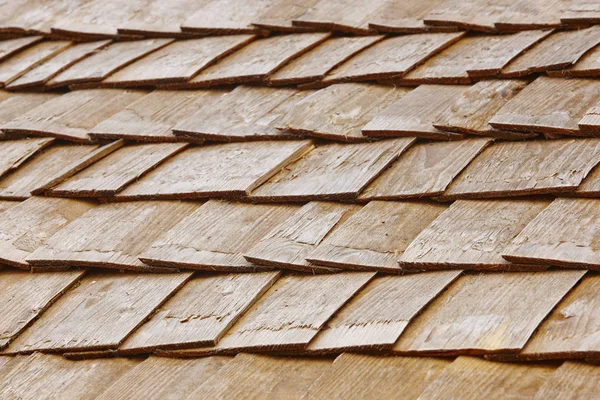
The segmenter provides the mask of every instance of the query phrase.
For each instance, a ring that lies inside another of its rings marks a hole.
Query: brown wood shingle
[[[595,366],[583,363],[566,361],[550,376],[535,395],[534,400],[541,400],[551,398],[569,398],[575,400],[581,400],[599,397],[600,393],[597,383],[600,376],[600,370]]]
[[[48,146],[54,141],[50,138],[38,138],[34,139],[12,140],[0,141],[0,177],[8,172],[17,168],[37,153]]]
[[[60,94],[52,93],[12,93],[4,91],[0,91],[0,125],[10,121],[50,100],[60,96]]]
[[[423,21],[424,17],[431,11],[441,5],[446,0],[432,0],[425,2],[418,0],[405,0],[400,3],[393,1],[384,2],[376,11],[369,16],[369,27],[379,32],[402,33],[420,33],[425,31],[442,32],[447,32],[457,30],[454,27],[425,25]]]
[[[4,87],[14,81],[27,72],[69,47],[72,42],[64,41],[46,41],[32,46],[20,52],[13,55],[0,63],[0,87]]]
[[[256,32],[257,28],[252,25],[253,21],[262,14],[274,3],[273,0],[262,0],[249,2],[244,0],[210,0],[204,2],[201,7],[197,9],[195,13],[188,15],[186,20],[181,24],[181,29],[185,32],[193,32],[212,35],[219,34],[229,34],[252,33]]]
[[[43,36],[25,36],[27,37],[22,37],[0,41],[0,61],[1,61],[22,50],[42,40]]]

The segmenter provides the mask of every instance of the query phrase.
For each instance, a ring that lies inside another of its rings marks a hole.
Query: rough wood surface
[[[291,205],[258,205],[211,200],[183,219],[171,229],[164,232],[140,257],[142,261],[153,266],[164,267],[183,267],[197,269],[233,271],[253,271],[262,268],[247,261],[243,255],[274,228],[283,222],[297,211],[299,207]]]
[[[581,119],[578,123],[579,128],[583,134],[598,137],[600,132],[600,100],[587,110]]]
[[[441,195],[456,176],[490,143],[490,139],[466,139],[466,140],[447,142],[417,143],[410,148],[394,163],[377,178],[360,194],[359,199],[364,200],[378,199],[385,200],[416,198]]]
[[[535,395],[534,400],[540,400],[552,398],[566,398],[574,400],[582,400],[600,397],[600,389],[597,384],[600,374],[600,369],[596,366],[578,362],[566,361],[549,377]]]
[[[397,262],[403,267],[410,269],[432,269],[465,268],[477,270],[508,270],[518,266],[509,264],[502,256],[506,248],[525,226],[550,204],[549,200],[460,200],[455,202],[412,241]]]
[[[476,400],[484,398],[495,398],[500,397],[523,400],[532,398],[536,393],[551,377],[556,367],[547,365],[498,363],[473,357],[459,357],[438,376],[420,395],[418,399],[458,398],[468,400]]]
[[[336,358],[331,367],[326,371],[314,383],[303,398],[307,400],[315,400],[327,398],[335,398],[351,400],[394,398],[400,397],[405,400],[416,400],[423,390],[429,386],[439,375],[446,368],[451,365],[451,361],[437,358],[396,357],[376,356],[345,353]]]
[[[53,141],[53,139],[47,138],[38,138],[34,139],[12,140],[0,141],[0,177],[8,172],[17,168],[44,148],[50,145]]]
[[[171,274],[139,274],[99,273],[88,275],[80,281],[79,285],[57,300],[54,305],[26,330],[5,350],[9,353],[30,353],[36,351],[84,351],[114,349],[133,331],[157,308],[186,282],[191,277],[191,273]]]
[[[280,0],[274,1],[266,7],[265,11],[252,19],[252,25],[269,31],[280,32],[297,32],[312,31],[311,28],[300,27],[292,25],[292,20],[304,14],[308,9],[316,4],[319,0]]]
[[[600,50],[597,46],[586,52],[576,63],[575,63],[564,69],[560,69],[547,71],[549,76],[562,78],[567,77],[579,77],[583,78],[588,77],[597,77],[600,73]]]
[[[560,140],[513,142],[499,142],[487,147],[451,184],[443,196],[450,198],[500,197],[521,195],[568,192],[576,189],[594,166],[600,161],[600,142],[595,139],[567,139]]]
[[[268,77],[268,85],[281,85],[302,84],[312,82],[323,79],[327,73],[356,54],[371,46],[384,38],[383,36],[368,36],[364,37],[342,37],[332,38],[327,40],[312,50],[290,62]]]
[[[495,26],[501,31],[508,31],[551,28],[558,28],[562,27],[560,17],[566,10],[571,2],[571,0],[515,0],[508,10],[498,16],[495,22]]]
[[[51,79],[46,84],[47,87],[52,88],[84,82],[99,82],[118,70],[148,54],[161,48],[171,43],[173,39],[147,39],[143,40],[129,41],[113,43],[100,51],[71,66]]]
[[[186,84],[193,87],[205,87],[223,84],[229,84],[261,81],[287,62],[311,49],[328,38],[329,34],[323,33],[307,33],[276,36],[254,41],[236,52],[204,70]]]
[[[101,400],[127,400],[137,398],[143,398],[147,400],[176,400],[185,399],[211,377],[216,376],[224,365],[231,360],[227,357],[210,357],[186,360],[179,360],[161,357],[150,357],[124,374],[96,399]]]
[[[600,5],[592,0],[572,0],[560,18],[562,22],[568,24],[576,25],[600,22]]]
[[[193,278],[167,302],[163,305],[151,319],[132,334],[119,348],[121,354],[132,354],[150,352],[156,349],[176,349],[216,345],[220,339],[243,314],[251,306],[268,290],[279,277],[279,272],[266,272],[262,273],[212,275]]]
[[[147,172],[185,148],[187,144],[183,143],[159,143],[155,144],[136,144],[122,147],[48,191],[50,195],[65,197],[107,197],[115,194]]]
[[[117,89],[94,89],[70,92],[50,100],[38,107],[21,115],[9,122],[2,124],[0,128],[8,132],[24,134],[33,134],[56,137],[77,142],[87,142],[91,140],[87,132],[100,122],[123,110],[126,106],[143,97],[146,93],[139,91],[129,91]]]
[[[42,36],[25,36],[27,37],[22,37],[0,41],[0,61],[5,59],[26,48],[33,45],[41,40],[42,40]]]
[[[446,0],[432,0],[425,2],[418,0],[405,0],[400,3],[393,1],[384,2],[376,11],[369,16],[369,28],[379,32],[402,33],[420,33],[426,31],[453,31],[457,29],[453,27],[438,27],[425,25],[423,21],[424,17],[431,11],[441,5]]]
[[[145,201],[129,203],[112,203],[99,206],[79,218],[46,240],[45,244],[32,253],[26,260],[35,268],[86,266],[135,270],[153,270],[138,260],[139,255],[148,249],[154,241],[188,215],[198,208],[198,204],[186,202],[157,202]]]
[[[326,144],[318,147],[285,168],[251,193],[250,198],[255,200],[266,201],[298,201],[348,199],[353,199],[409,146],[414,142],[412,137],[370,143],[350,144]]]
[[[95,206],[94,204],[77,200],[33,197],[3,212],[0,221],[0,262],[29,270],[29,265],[25,260],[30,254],[45,243],[47,239],[63,227]]]
[[[388,276],[375,278],[340,310],[335,316],[328,321],[324,327],[309,344],[306,351],[318,353],[338,353],[342,351],[363,351],[368,349],[380,351],[391,348],[414,317],[431,301],[460,275],[461,271],[447,271],[399,276]]]
[[[531,273],[492,273],[462,276],[443,293],[418,317],[410,324],[394,347],[394,351],[407,354],[485,354],[517,352],[522,349],[537,327],[556,305],[583,276],[586,271],[551,271]]]
[[[278,141],[276,142],[256,142],[213,145],[189,148],[161,165],[137,182],[131,185],[116,196],[118,199],[164,198],[200,198],[245,196],[252,190],[275,174],[280,170],[312,148],[311,141]]]
[[[407,94],[409,89],[387,86],[358,83],[346,83],[333,85],[315,92],[297,103],[291,109],[278,123],[279,128],[302,134],[329,139],[350,142],[359,142],[369,140],[362,134],[361,129],[376,115],[388,106]]]
[[[193,32],[205,34],[226,34],[253,33],[258,30],[252,24],[253,20],[265,13],[274,2],[273,0],[262,0],[249,2],[242,0],[212,0],[207,2],[194,13],[187,18],[181,25],[181,29],[185,32]]]
[[[583,135],[579,130],[578,123],[589,109],[597,103],[600,98],[600,82],[592,80],[580,79],[568,79],[540,77],[526,87],[516,96],[501,108],[489,121],[493,128],[526,132],[539,132],[554,135]]]
[[[122,87],[153,85],[185,81],[193,77],[206,67],[250,42],[255,37],[251,35],[232,35],[230,36],[216,36],[175,42],[148,55],[110,76],[102,82],[103,86]]]
[[[514,3],[514,0],[503,0],[497,1],[483,0],[447,0],[436,6],[424,17],[424,21],[427,26],[454,26],[462,29],[473,30],[481,32],[493,32],[496,30],[495,23],[496,19]]]
[[[331,272],[337,270],[333,268],[320,266],[310,263],[305,259],[310,252],[320,244],[327,235],[361,207],[357,206],[325,202],[310,202],[303,206],[290,217],[266,235],[254,246],[244,253],[244,257],[251,263],[307,272]]]
[[[11,93],[3,91],[0,91],[0,124],[3,124],[14,119],[28,111],[33,109],[54,98],[60,96],[60,94],[52,93]]]
[[[76,282],[85,273],[80,270],[70,272],[30,274],[24,271],[0,271],[0,349],[5,347],[28,326],[36,319]]]
[[[194,392],[189,398],[194,399],[210,398],[217,400],[222,400],[235,398],[268,399],[299,399],[319,376],[330,367],[332,361],[325,359],[288,358],[277,358],[258,355],[240,354],[222,368]]]
[[[69,47],[72,42],[64,41],[46,41],[32,46],[18,53],[3,61],[0,65],[0,87],[6,86],[27,72]]]
[[[595,167],[591,171],[582,182],[577,189],[574,194],[579,197],[599,197],[600,193],[600,169]]]
[[[0,213],[15,205],[16,205],[20,202],[16,201],[8,201],[0,200]]]
[[[461,39],[463,33],[437,33],[427,34],[420,34],[399,36],[386,39],[368,48],[341,65],[326,76],[324,82],[333,83],[337,82],[400,78],[433,55]]]
[[[372,201],[354,214],[338,227],[311,253],[307,256],[307,260],[315,264],[348,269],[400,272],[401,270],[396,261],[399,255],[404,251],[414,238],[445,210],[447,206],[430,203],[390,202],[378,201]]]
[[[464,135],[437,130],[432,124],[444,110],[461,96],[467,87],[455,85],[422,85],[408,93],[375,115],[362,129],[363,135],[378,137],[403,136],[415,136],[425,138],[446,140],[451,139],[460,139]]]

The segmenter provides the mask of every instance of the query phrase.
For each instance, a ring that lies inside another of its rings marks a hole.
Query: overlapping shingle
[[[209,0],[204,2],[200,8],[194,13],[187,16],[186,20],[181,24],[181,29],[186,32],[193,32],[205,34],[228,34],[253,33],[258,30],[251,23],[262,14],[266,12],[270,6],[274,3],[272,0],[262,0],[249,2],[242,0]]]
[[[4,87],[17,79],[24,74],[36,67],[41,63],[63,51],[71,45],[71,42],[65,41],[46,41],[32,46],[20,52],[13,55],[0,63],[0,87]]]
[[[301,27],[293,25],[292,21],[306,12],[311,7],[316,4],[319,0],[278,0],[272,2],[258,15],[252,19],[252,25],[262,29],[266,29],[270,31],[279,32],[297,32],[312,31],[312,28]]]
[[[13,93],[2,91],[0,91],[0,124],[3,124],[12,120],[30,110],[60,95],[55,93]]]
[[[0,177],[8,172],[17,168],[33,156],[44,148],[50,145],[54,140],[50,138],[37,138],[35,139],[14,140],[0,141],[0,152],[1,156],[0,161]]]
[[[26,48],[42,40],[41,36],[28,36],[19,38],[4,40],[0,41],[0,61],[5,59],[9,57],[17,52]]]
[[[538,391],[534,399],[540,400],[552,397],[557,398],[563,397],[567,398],[569,397],[577,399],[594,398],[600,395],[597,384],[599,370],[596,366],[584,363],[566,361],[558,368],[555,371]]]
[[[457,29],[449,26],[436,26],[424,24],[423,19],[428,13],[442,4],[444,0],[432,0],[425,2],[418,0],[406,0],[401,3],[390,1],[385,2],[373,13],[369,17],[369,27],[379,32],[404,33],[419,33],[425,31],[453,31]]]

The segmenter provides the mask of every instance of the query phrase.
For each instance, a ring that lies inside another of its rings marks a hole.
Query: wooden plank
[[[445,131],[493,137],[511,140],[536,136],[534,134],[519,132],[510,132],[493,128],[488,122],[500,109],[527,85],[527,81],[521,80],[483,80],[466,89],[459,98],[439,115],[433,123],[434,128]]]
[[[124,374],[96,399],[101,400],[124,400],[142,397],[147,400],[176,400],[186,398],[212,376],[216,376],[224,365],[230,361],[230,357],[212,357],[184,360],[179,360],[161,357],[150,357]]]
[[[502,253],[504,258],[515,262],[561,266],[566,267],[582,267],[596,269],[600,268],[600,253],[596,250],[597,232],[596,220],[598,213],[597,209],[600,201],[595,199],[556,199],[514,238],[511,244]]]
[[[242,0],[211,0],[206,3],[184,21],[181,25],[181,30],[185,32],[193,32],[211,35],[220,34],[229,34],[254,33],[258,31],[252,24],[254,20],[268,9],[275,2],[271,0],[262,0],[250,2]]]
[[[330,34],[324,33],[306,33],[275,36],[254,41],[236,52],[202,71],[185,85],[193,87],[205,87],[226,84],[234,84],[256,82],[262,81],[279,68],[294,58],[299,56],[326,40]]]
[[[330,367],[332,361],[325,359],[290,358],[278,358],[258,355],[240,354],[222,368],[193,393],[189,398],[208,398],[222,400],[236,398],[242,398],[299,399],[319,376]]]
[[[394,347],[394,351],[403,354],[479,354],[512,353],[520,351],[542,321],[556,305],[581,278],[586,271],[549,271],[547,272],[534,272],[491,273],[462,276],[434,301],[428,308],[409,325]]]
[[[567,77],[592,78],[597,77],[600,73],[600,48],[597,46],[586,52],[576,63],[564,69],[556,70],[552,70],[547,72],[549,76],[562,78]]]
[[[486,398],[502,397],[520,399],[532,398],[535,394],[551,377],[556,367],[547,365],[499,363],[472,357],[459,357],[438,376],[420,395],[418,399],[457,398],[472,400]]]
[[[144,263],[159,267],[182,267],[196,269],[229,271],[233,272],[254,271],[262,268],[247,261],[243,255],[275,227],[291,216],[299,207],[291,205],[258,205],[211,200],[184,218],[170,230],[165,230],[163,235],[144,251],[140,257]]]
[[[505,12],[515,1],[513,0],[487,1],[475,0],[448,0],[443,2],[433,9],[424,18],[424,23],[428,26],[451,26],[459,28],[463,30],[473,30],[481,32],[492,32],[496,31],[495,22],[498,16]]]
[[[502,31],[508,31],[538,29],[559,28],[563,26],[560,18],[572,0],[516,0],[506,11],[498,16],[495,21],[495,26]]]
[[[0,398],[30,400],[56,397],[58,393],[65,398],[78,399],[95,398],[103,392],[110,385],[137,365],[138,361],[122,359],[89,360],[76,362],[67,360],[60,356],[54,355],[36,354],[22,358],[17,366],[0,378]]]
[[[30,134],[52,136],[71,141],[84,143],[92,141],[87,133],[100,122],[123,110],[126,106],[143,97],[146,93],[139,91],[128,91],[116,89],[95,89],[70,92],[48,101],[40,106],[0,126],[4,131],[21,134]]]
[[[157,308],[175,292],[191,277],[191,273],[171,274],[136,274],[98,273],[88,275],[80,281],[79,285],[63,296],[22,334],[6,349],[6,353],[30,353],[36,351],[55,352],[115,349]]]
[[[26,48],[33,45],[44,38],[41,36],[27,36],[13,39],[4,40],[0,41],[0,61],[5,59]]]
[[[300,201],[353,199],[374,179],[386,168],[408,147],[414,142],[413,138],[396,139],[369,143],[349,144],[326,144],[318,147],[288,166],[250,194],[251,199],[259,201]]]
[[[357,81],[400,78],[430,57],[461,39],[464,33],[424,33],[419,34],[399,36],[386,39],[368,48],[341,65],[326,76],[323,82],[330,83],[349,81]]]
[[[49,195],[64,197],[107,197],[115,194],[159,164],[185,148],[187,144],[183,143],[159,143],[155,144],[136,144],[123,147],[47,191]]]
[[[460,275],[461,271],[438,272],[397,276],[387,276],[375,278],[340,310],[325,326],[309,344],[307,351],[311,353],[339,353],[343,351],[358,351],[391,349],[409,323],[419,312]]]
[[[443,205],[430,203],[390,202],[378,201],[372,201],[351,216],[325,238],[317,248],[306,257],[308,261],[318,265],[348,269],[379,271],[395,273],[402,272],[396,261],[398,255],[402,253],[414,238],[424,229],[440,214],[447,208]]]
[[[270,31],[291,33],[289,32],[295,32],[314,31],[310,28],[300,27],[292,25],[292,20],[304,14],[308,9],[316,4],[319,0],[279,0],[273,2],[259,15],[252,19],[252,24],[256,27]]]
[[[597,383],[600,376],[600,369],[596,366],[578,362],[566,361],[549,377],[535,395],[534,400],[539,400],[551,398],[563,398],[578,399],[595,398],[600,396],[600,392]]]
[[[198,208],[199,204],[184,202],[145,202],[105,204],[97,207],[78,218],[46,240],[43,246],[41,246],[27,258],[27,262],[35,269],[58,268],[82,266],[148,271],[152,269],[138,260],[139,255],[150,247],[152,243],[188,215]]]
[[[408,93],[408,89],[360,83],[347,83],[345,84],[333,85],[315,92],[297,103],[278,123],[278,127],[300,134],[304,134],[334,140],[350,142],[363,142],[369,140],[362,134],[361,129],[375,116],[392,103]]]
[[[31,274],[24,271],[13,271],[0,271],[0,329],[2,333],[0,337],[0,349],[4,348],[46,310],[63,294],[79,280],[84,273],[81,269],[68,272]]]
[[[116,87],[147,86],[187,81],[196,75],[202,70],[216,61],[239,49],[251,41],[255,37],[251,35],[233,35],[225,36],[208,37],[189,40],[177,41],[150,54],[113,74],[103,81],[103,86]]]
[[[267,180],[291,162],[312,149],[312,143],[308,141],[280,141],[276,142],[255,142],[214,145],[189,148],[161,165],[149,173],[142,179],[128,187],[115,197],[122,200],[131,199],[168,199],[230,197],[248,196],[249,192]]]
[[[566,68],[577,62],[585,53],[600,43],[600,27],[596,26],[583,29],[561,31],[553,34],[531,49],[504,67],[501,73],[502,77],[515,77],[528,75],[533,73]]]
[[[147,142],[178,142],[186,139],[176,137],[172,132],[172,128],[180,121],[185,119],[194,114],[197,110],[218,100],[225,92],[220,90],[202,91],[174,91],[156,90],[128,105],[125,109],[102,121],[88,132],[92,139],[123,139]],[[196,138],[195,142],[202,142]]]
[[[499,142],[487,147],[450,185],[444,195],[447,199],[462,198],[480,198],[568,192],[575,190],[590,171],[600,160],[600,142],[595,139],[567,139],[547,141],[542,140],[519,142]]]
[[[33,197],[3,212],[0,221],[0,262],[20,268],[29,269],[29,265],[25,260],[30,254],[45,243],[47,239],[63,227],[92,208],[94,204],[77,200]]]
[[[455,202],[412,241],[398,260],[401,267],[409,269],[444,269],[459,268],[479,270],[508,270],[516,268],[527,268],[526,266],[512,265],[502,258],[505,250],[524,227],[530,222],[546,207],[550,204],[550,200],[460,200]]]
[[[303,206],[289,218],[266,235],[254,246],[244,253],[244,258],[254,264],[264,265],[313,273],[338,271],[337,269],[315,265],[305,260],[306,256],[323,241],[332,230],[361,208],[360,207],[346,204],[323,202],[310,202]]]
[[[456,28],[450,27],[438,27],[425,25],[423,19],[434,9],[440,6],[445,0],[432,0],[425,2],[418,0],[406,0],[401,3],[392,1],[384,2],[380,8],[369,16],[369,28],[378,32],[395,33],[421,33],[427,31],[445,31],[456,30]]]
[[[0,177],[8,172],[17,168],[37,153],[50,145],[54,140],[50,138],[38,138],[34,139],[12,140],[0,141]]]
[[[113,73],[144,56],[169,44],[174,40],[171,39],[149,39],[142,40],[119,42],[113,43],[100,51],[71,66],[48,81],[45,86],[48,88],[53,88],[70,85],[75,83],[98,82],[103,80]]]
[[[297,58],[284,66],[268,77],[268,85],[280,85],[303,84],[320,80],[324,78],[327,73],[353,56],[383,39],[385,36],[366,36],[364,37],[337,37],[328,39],[312,50]]]
[[[409,148],[402,156],[370,184],[358,197],[362,200],[370,200],[375,199],[386,200],[416,198],[421,198],[425,196],[437,196],[442,194],[458,174],[492,141],[488,139],[467,139],[462,141],[418,143]]]
[[[597,197],[600,193],[600,170],[597,168],[593,168],[589,174],[582,182],[574,193],[577,197]]]
[[[424,138],[445,140],[461,138],[465,135],[441,131],[433,127],[433,123],[444,110],[458,99],[468,87],[455,85],[421,85],[384,109],[373,117],[362,129],[363,135],[376,137],[405,136],[415,136]]]
[[[578,123],[589,109],[600,100],[600,82],[584,79],[567,79],[540,77],[525,88],[498,111],[488,122],[495,128],[530,133],[541,133],[553,135],[569,135],[582,136],[586,133],[579,131]],[[552,97],[552,101],[547,100]]]
[[[23,114],[27,111],[31,110],[56,97],[61,95],[54,93],[11,93],[3,91],[0,91],[0,124],[3,124],[12,120]]]
[[[572,0],[568,7],[561,17],[561,21],[566,24],[579,25],[596,24],[600,22],[600,6],[594,0]]]
[[[106,40],[93,42],[76,44],[67,48],[53,57],[27,72],[17,79],[7,85],[7,89],[12,90],[19,90],[42,86],[52,78],[61,72],[88,56],[97,52],[104,47],[108,45],[111,41]]]
[[[32,46],[18,53],[3,61],[0,65],[0,87],[4,87],[35,67],[69,47],[72,42],[64,41],[47,41]]]
[[[584,134],[592,136],[597,136],[600,131],[600,101],[595,103],[592,107],[587,110],[581,119],[578,123],[578,126],[581,132]]]
[[[151,319],[132,334],[119,348],[120,354],[134,354],[154,351],[156,349],[177,349],[207,346],[214,346],[231,327],[273,284],[279,278],[279,271],[248,274],[234,274],[199,276],[191,280],[168,301],[158,311]]]
[[[337,357],[330,368],[321,375],[310,388],[303,399],[312,400],[331,398],[354,400],[385,398],[397,398],[400,394],[403,400],[416,400],[423,390],[440,375],[444,369],[450,365],[451,361],[439,358],[395,357],[364,355],[345,353]]]

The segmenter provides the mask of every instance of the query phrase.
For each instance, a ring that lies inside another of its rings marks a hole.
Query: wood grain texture
[[[265,269],[249,262],[243,257],[244,253],[251,248],[274,228],[283,222],[297,211],[299,207],[291,205],[255,205],[211,200],[184,218],[170,230],[166,230],[140,257],[144,263],[159,267],[182,267],[196,269],[234,271],[254,271],[258,269]]]
[[[186,143],[159,143],[155,144],[136,144],[123,147],[112,153],[58,185],[50,189],[47,193],[54,196],[67,197],[107,197],[115,194],[150,170],[186,147]]]
[[[593,106],[588,109],[578,123],[578,126],[581,132],[584,134],[597,137],[600,130],[600,103],[596,102]]]
[[[531,399],[536,393],[551,377],[555,369],[553,366],[529,364],[529,365],[492,362],[473,357],[459,357],[438,376],[422,393],[419,397],[420,400],[446,398],[457,398],[473,400],[485,398],[503,397],[514,399]]]
[[[600,170],[597,168],[595,166],[582,182],[577,189],[574,194],[579,197],[598,197],[600,194]]]
[[[249,43],[255,37],[251,35],[232,35],[230,36],[219,36],[179,41],[175,42],[152,53],[113,74],[103,81],[103,86],[119,87],[144,86],[186,81],[211,64]]]
[[[522,139],[536,135],[520,132],[511,132],[493,128],[488,122],[500,109],[526,86],[528,82],[521,80],[483,80],[466,89],[456,101],[439,114],[433,124],[434,128],[445,131],[509,139]]]
[[[38,353],[27,357],[18,357],[19,363],[6,374],[0,377],[0,397],[8,399],[20,399],[24,400],[49,399],[60,397],[75,399],[95,398],[103,392],[110,385],[137,365],[138,361],[123,359],[90,360],[74,362],[57,355],[47,355]]]
[[[508,130],[534,133],[539,132],[554,135],[573,135],[580,136],[585,134],[579,131],[578,123],[589,109],[597,103],[600,98],[600,82],[583,79],[567,79],[540,77],[525,88],[516,96],[501,108],[489,121],[494,128]]]
[[[147,271],[152,269],[138,260],[139,255],[147,250],[154,241],[188,215],[198,208],[198,204],[186,202],[160,202],[145,201],[129,203],[112,203],[99,206],[80,217],[46,240],[45,244],[32,253],[26,260],[34,268],[42,268],[84,266]]]
[[[265,79],[276,70],[292,59],[311,49],[328,38],[329,34],[325,33],[307,33],[276,36],[268,38],[256,40],[241,49],[202,71],[185,85],[195,87],[205,87],[223,84],[233,84],[259,82]]]
[[[512,77],[523,76],[538,72],[560,69],[568,67],[576,62],[588,51],[600,43],[600,27],[593,26],[588,28],[575,30],[570,30],[554,33],[546,39],[504,67],[501,73],[502,77]]]
[[[424,312],[410,324],[394,347],[394,351],[403,354],[478,354],[511,353],[520,351],[542,321],[556,305],[583,276],[586,271],[548,271],[550,272],[494,273],[462,276],[426,308]]]
[[[211,377],[216,375],[226,363],[231,359],[227,357],[210,357],[186,360],[178,360],[161,357],[150,357],[125,373],[104,391],[97,399],[102,400],[125,400],[137,398],[143,398],[149,400],[177,400],[186,398]]]
[[[315,264],[346,269],[381,271],[395,273],[402,272],[396,261],[399,254],[403,252],[413,239],[446,209],[444,205],[429,203],[393,202],[377,201],[372,201],[350,217],[338,227],[312,252],[307,256],[307,260]]]
[[[425,33],[421,34],[408,35],[389,38],[377,43],[355,56],[332,71],[325,77],[324,82],[331,83],[350,81],[356,81],[400,78],[430,57],[459,40],[464,35],[461,33]]]
[[[369,28],[378,32],[395,33],[420,33],[425,31],[442,32],[447,32],[457,30],[453,27],[438,27],[424,24],[423,19],[429,12],[438,7],[445,1],[443,0],[432,0],[427,2],[423,2],[419,0],[406,0],[401,3],[393,2],[385,2],[373,13],[368,18],[369,24]]]
[[[534,194],[557,193],[574,191],[593,168],[600,160],[600,142],[596,142],[597,139],[564,139],[566,140],[511,142],[499,142],[487,147],[450,185],[444,194],[445,198],[468,198],[501,197]]]
[[[16,205],[20,202],[16,201],[8,201],[0,200],[0,213],[15,205]]]
[[[95,206],[94,204],[77,200],[44,198],[40,197],[33,197],[3,212],[0,219],[0,262],[24,269],[29,269],[29,265],[25,260],[30,254],[45,243],[47,239],[63,227]]]
[[[300,27],[292,25],[292,20],[304,14],[308,9],[316,4],[319,0],[279,0],[271,2],[261,14],[252,19],[252,24],[256,27],[270,31],[279,32],[299,32],[312,31],[311,28]]]
[[[222,400],[235,398],[268,399],[299,399],[319,376],[330,367],[332,361],[325,359],[288,358],[277,358],[258,355],[240,354],[222,368],[194,392],[188,399],[210,398]]]
[[[597,23],[600,19],[600,6],[594,0],[573,0],[561,16],[561,22],[568,24],[577,25],[591,23]]]
[[[394,163],[370,184],[358,197],[362,200],[368,200],[377,199],[386,200],[416,198],[441,195],[459,173],[486,147],[492,142],[488,139],[466,139],[466,140],[446,142],[417,143],[410,148]]]
[[[0,91],[0,124],[3,124],[12,120],[25,113],[26,111],[31,110],[56,97],[61,95],[54,93],[11,93],[3,91]]]
[[[10,83],[6,88],[10,90],[20,90],[42,86],[48,81],[61,72],[88,56],[97,52],[102,48],[108,45],[110,42],[109,40],[100,41],[85,43],[75,44],[67,48],[63,51],[34,68],[30,70],[17,79]]]
[[[152,318],[132,334],[119,348],[120,354],[133,354],[150,352],[156,349],[180,349],[216,345],[220,339],[243,314],[250,307],[275,283],[279,276],[280,272],[263,272],[265,273],[212,275],[199,276],[192,279],[156,312]]]
[[[0,271],[0,349],[5,347],[18,335],[47,309],[64,293],[82,277],[85,271],[79,270],[63,273],[45,273],[33,274],[23,271]]]
[[[4,131],[22,134],[33,134],[47,136],[52,136],[71,141],[85,143],[91,140],[87,132],[100,122],[123,110],[126,106],[143,97],[145,93],[140,91],[128,91],[116,89],[94,89],[70,92],[50,100],[38,107],[0,126]]]
[[[411,320],[431,301],[460,275],[461,271],[447,271],[399,276],[387,276],[375,278],[340,310],[335,316],[328,321],[324,327],[310,343],[307,348],[307,352],[322,353],[338,353],[342,351],[357,351],[390,349],[398,339]]]
[[[363,142],[369,139],[362,134],[361,129],[376,115],[388,106],[404,96],[408,93],[408,89],[360,83],[347,83],[330,86],[315,92],[297,103],[291,109],[278,123],[279,128],[302,134],[334,140],[350,142]]]
[[[275,2],[271,0],[262,0],[250,2],[239,0],[212,0],[207,2],[194,13],[188,16],[186,20],[180,25],[183,32],[192,32],[215,35],[216,34],[227,34],[254,33],[258,31],[252,24],[254,20],[269,9]]]
[[[53,139],[49,138],[38,138],[34,139],[12,140],[0,141],[0,176],[1,176],[17,168],[37,153],[52,144]]]
[[[566,361],[549,377],[535,395],[534,399],[539,400],[551,398],[568,398],[574,400],[581,400],[599,397],[600,393],[597,383],[600,376],[600,370],[597,366],[576,362]]]
[[[0,41],[0,61],[5,59],[26,48],[33,45],[41,40],[42,40],[42,36],[28,36],[4,40]]]
[[[550,28],[560,28],[562,25],[560,18],[561,14],[566,10],[571,2],[571,0],[552,0],[548,1],[542,0],[516,0],[506,11],[498,16],[495,22],[495,26],[501,31],[507,31]]]
[[[278,141],[276,142],[254,142],[213,145],[189,148],[161,165],[149,173],[145,177],[119,193],[116,198],[123,200],[128,199],[157,198],[164,199],[231,197],[246,196],[252,190],[267,180],[277,172],[312,148],[312,141]]]
[[[123,139],[147,142],[174,142],[186,139],[176,137],[172,132],[172,128],[179,122],[193,115],[198,109],[211,104],[219,99],[226,92],[221,90],[203,91],[175,91],[155,90],[138,100],[130,104],[123,110],[102,121],[90,130],[89,136],[95,139]],[[200,139],[193,140],[200,143]]]
[[[453,26],[465,30],[473,30],[481,32],[493,32],[497,29],[494,24],[499,15],[506,11],[514,2],[514,0],[503,0],[499,1],[481,0],[447,0],[433,8],[424,18],[424,23],[428,26]]]
[[[362,129],[362,133],[367,136],[382,137],[415,136],[424,138],[445,140],[452,139],[460,139],[464,135],[441,131],[433,127],[433,123],[446,108],[460,97],[467,87],[455,85],[422,85],[408,93],[375,115]]]
[[[144,56],[169,44],[174,40],[171,39],[145,39],[147,40],[129,41],[113,43],[100,51],[92,55],[73,65],[46,82],[46,87],[53,88],[79,83],[90,82],[97,82],[101,81],[113,73]]]
[[[67,48],[71,45],[71,42],[65,41],[46,41],[32,46],[22,51],[17,53],[5,60],[0,65],[0,87],[4,87],[12,82],[41,63],[49,59]]]
[[[406,400],[416,400],[423,390],[437,378],[442,371],[450,365],[452,361],[436,358],[396,357],[375,356],[344,353],[337,357],[330,368],[321,375],[309,389],[303,399],[310,400],[329,398],[341,398],[351,400],[393,398],[401,397]]]
[[[361,208],[357,206],[325,202],[310,202],[303,206],[290,217],[266,235],[254,246],[244,253],[244,258],[250,262],[256,264],[307,272],[331,272],[338,270],[334,268],[325,267],[310,263],[305,259],[311,251],[319,245],[329,233]]]
[[[412,137],[370,143],[350,144],[326,144],[318,147],[285,168],[251,193],[250,198],[255,200],[266,201],[299,201],[353,199],[409,146],[414,142]]]
[[[562,78],[567,77],[578,77],[582,78],[593,77],[597,77],[600,72],[600,63],[599,56],[600,58],[599,48],[596,46],[587,52],[575,63],[563,69],[551,70],[547,72],[549,76]]]
[[[398,259],[400,266],[409,269],[437,269],[460,268],[479,270],[509,270],[516,267],[528,268],[524,266],[512,265],[502,258],[505,250],[522,229],[550,204],[549,200],[460,200],[455,202],[414,239]]]
[[[26,330],[5,350],[9,353],[30,353],[36,351],[54,352],[114,349],[133,331],[157,308],[186,282],[191,277],[191,273],[171,274],[137,274],[99,273],[88,275],[80,281],[79,285],[57,300],[54,305]]]
[[[356,54],[371,46],[384,38],[384,36],[367,36],[365,37],[342,37],[330,38],[310,51],[293,60],[269,76],[268,81],[268,85],[281,85],[302,84],[312,82],[323,79],[327,73]]]

